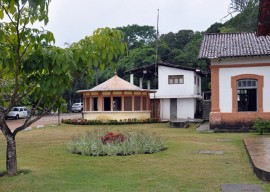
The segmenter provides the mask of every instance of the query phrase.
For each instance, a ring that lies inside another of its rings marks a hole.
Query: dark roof
[[[236,57],[257,56],[265,56],[270,55],[270,36],[261,36],[259,37],[254,34],[256,33],[219,33],[215,34],[205,34],[200,49],[199,58],[204,59],[222,58],[231,57]]]
[[[259,36],[263,36],[270,35],[270,1],[268,0],[261,0],[259,6],[258,22],[257,27],[257,35]]]
[[[134,75],[143,73],[144,70],[146,70],[148,74],[144,74],[146,75],[144,76],[149,75],[151,76],[152,79],[154,77],[155,67],[155,66],[164,66],[174,68],[186,70],[197,72],[199,74],[205,73],[201,71],[200,70],[199,72],[197,68],[195,68],[184,66],[177,64],[173,64],[161,62],[158,62],[157,65],[154,64],[148,65],[138,68],[128,71],[129,74],[133,73]]]

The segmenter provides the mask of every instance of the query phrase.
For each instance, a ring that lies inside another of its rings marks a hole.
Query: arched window
[[[238,111],[257,111],[257,80],[253,79],[241,79],[237,81],[237,95]]]

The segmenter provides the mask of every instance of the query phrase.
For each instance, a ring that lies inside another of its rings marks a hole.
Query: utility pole
[[[159,9],[156,11],[158,12],[157,15],[157,22],[156,37],[156,58],[155,65],[154,80],[154,95],[153,110],[154,111],[153,116],[155,118],[157,118],[156,100],[156,96],[157,82],[157,73],[158,57],[158,45],[159,41],[158,43],[159,35]]]

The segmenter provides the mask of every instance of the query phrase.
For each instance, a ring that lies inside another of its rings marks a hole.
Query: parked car
[[[82,112],[83,110],[83,103],[74,103],[71,108],[71,110],[73,113],[76,112]]]
[[[9,113],[7,114],[6,118],[14,118],[12,119],[26,118],[28,115],[28,111],[26,107],[20,106],[16,106],[18,107],[13,107]]]

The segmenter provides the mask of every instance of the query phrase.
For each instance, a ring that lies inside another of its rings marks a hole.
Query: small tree
[[[253,129],[254,128],[258,131],[260,135],[263,135],[263,133],[265,130],[270,128],[270,121],[261,119],[262,118],[257,118],[254,123],[253,125]]]
[[[0,95],[4,95],[0,100],[0,104],[4,104],[8,107],[0,112],[0,128],[6,139],[7,144],[6,163],[6,171],[7,175],[12,176],[17,174],[17,165],[15,136],[21,131],[28,127],[50,111],[59,107],[63,101],[62,96],[64,92],[69,86],[72,80],[71,71],[75,68],[89,70],[100,61],[107,61],[110,65],[112,59],[119,54],[125,52],[125,45],[121,41],[122,37],[119,31],[107,29],[99,29],[92,38],[87,38],[69,48],[63,49],[51,45],[54,41],[54,37],[51,32],[34,28],[28,27],[37,21],[42,22],[46,25],[48,22],[48,9],[50,0],[0,0],[0,20],[5,19],[0,24],[0,83],[1,91]],[[5,120],[7,115],[14,105],[24,102],[30,102],[32,106],[31,112],[22,125],[18,127],[13,131],[9,128]],[[43,109],[39,116],[32,117],[36,109]],[[100,66],[106,66],[102,62]]]

